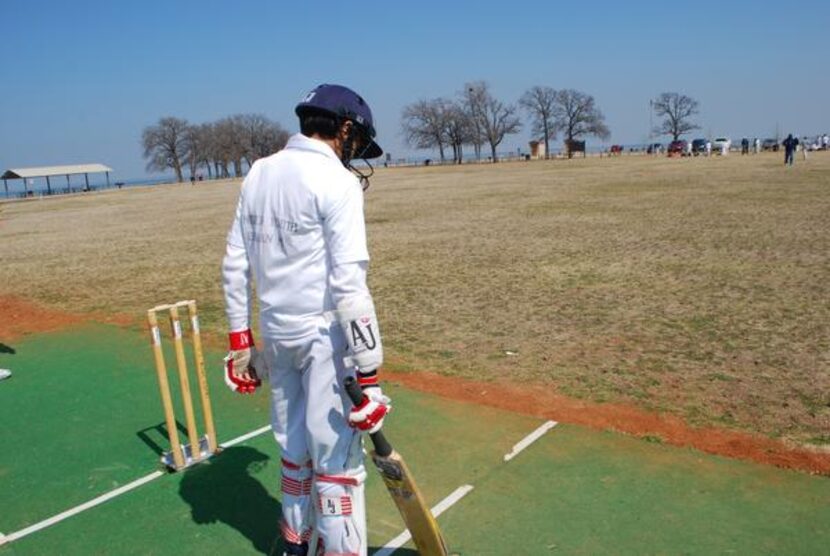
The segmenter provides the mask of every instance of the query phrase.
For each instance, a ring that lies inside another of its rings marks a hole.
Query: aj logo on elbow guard
[[[363,345],[369,350],[373,350],[377,345],[377,341],[374,332],[370,323],[370,319],[366,319],[365,333],[357,321],[353,321],[350,323],[350,327],[352,338],[352,342],[354,346]]]

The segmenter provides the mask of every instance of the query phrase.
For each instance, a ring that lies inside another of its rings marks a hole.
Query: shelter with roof
[[[83,174],[85,181],[84,191],[90,190],[89,179],[89,174],[102,173],[106,174],[107,187],[110,185],[109,173],[114,170],[102,164],[96,163],[92,164],[70,165],[9,169],[2,174],[6,196],[9,196],[8,180],[23,179],[25,196],[29,196],[28,180],[39,178],[46,178],[47,194],[52,195],[52,183],[51,178],[57,178],[65,175],[67,192],[71,191],[70,176]]]

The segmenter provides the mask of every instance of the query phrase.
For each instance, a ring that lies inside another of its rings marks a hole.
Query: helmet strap
[[[368,189],[370,184],[369,179],[374,173],[374,169],[370,162],[362,156],[368,148],[368,143],[362,148],[360,153],[354,154],[354,145],[356,138],[356,125],[353,121],[349,127],[341,148],[341,163],[354,174],[357,176],[364,191]],[[361,158],[369,168],[369,172],[365,172],[352,164],[353,157]],[[351,121],[345,119],[342,121]]]
[[[359,180],[362,187],[363,191],[365,191],[369,188],[370,184],[369,178],[374,174],[374,169],[368,159],[362,159],[368,168],[368,172],[351,164],[351,160],[346,166],[351,172],[357,176]]]

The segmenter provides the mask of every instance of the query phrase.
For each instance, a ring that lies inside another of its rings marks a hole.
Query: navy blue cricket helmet
[[[374,140],[376,133],[373,123],[372,112],[365,100],[354,91],[342,85],[330,84],[321,84],[309,92],[295,108],[295,112],[299,118],[310,112],[326,112],[341,118],[350,120],[361,129],[369,144],[359,156],[359,158],[371,159],[379,157],[383,154],[383,150]]]

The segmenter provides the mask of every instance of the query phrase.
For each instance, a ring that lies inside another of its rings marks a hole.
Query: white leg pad
[[[309,463],[299,464],[283,459],[282,464],[282,476],[281,483],[283,520],[281,526],[281,532],[284,539],[289,542],[299,544],[307,542],[311,539],[313,515],[311,505],[312,470]]]
[[[317,475],[315,479],[316,501],[316,526],[319,537],[318,554],[344,556],[366,556],[368,551],[364,483],[366,475],[365,470],[352,475]]]

